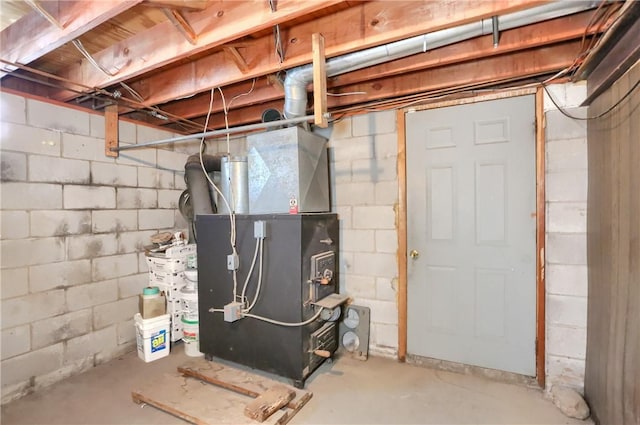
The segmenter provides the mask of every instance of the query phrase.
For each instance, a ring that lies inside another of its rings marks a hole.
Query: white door
[[[409,354],[535,376],[536,280],[535,96],[522,96],[408,113],[406,117],[408,251],[408,336],[407,349]]]

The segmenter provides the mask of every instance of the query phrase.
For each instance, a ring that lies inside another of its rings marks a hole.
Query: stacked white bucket
[[[169,313],[171,320],[170,342],[176,342],[183,338],[183,328],[182,315],[184,308],[180,290],[188,284],[185,275],[186,268],[197,268],[196,251],[196,244],[184,245],[173,246],[167,249],[164,254],[147,254],[146,259],[149,269],[149,286],[156,286],[165,293],[167,304],[167,315]]]
[[[197,357],[203,355],[199,350],[199,327],[198,302],[197,269],[188,269],[184,272],[186,284],[180,291],[182,303],[183,313],[181,319],[183,331],[183,340],[185,344],[185,352],[188,356]]]

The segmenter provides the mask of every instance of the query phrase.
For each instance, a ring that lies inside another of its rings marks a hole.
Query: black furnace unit
[[[228,270],[228,256],[231,252],[230,237],[230,217],[226,215],[198,215],[196,220],[197,240],[200,339],[200,349],[210,361],[216,357],[289,378],[296,387],[302,388],[307,377],[331,354],[337,349],[337,310],[325,309],[317,320],[303,326],[283,326],[248,317],[228,322],[222,312],[210,312],[210,309],[224,310],[224,306],[234,301],[232,272]],[[330,213],[236,215],[236,245],[239,256],[239,267],[237,273],[237,294],[240,295],[253,258],[257,241],[255,223],[259,223],[265,234],[263,242],[262,281],[258,299],[250,313],[270,319],[288,323],[302,323],[313,317],[320,310],[315,302],[335,298],[339,288],[338,275],[339,232],[337,215]],[[253,299],[257,289],[259,257],[247,288],[245,308]]]

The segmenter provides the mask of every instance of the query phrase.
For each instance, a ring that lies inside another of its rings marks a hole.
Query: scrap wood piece
[[[292,400],[295,398],[296,392],[282,385],[276,385],[250,402],[245,408],[244,413],[247,417],[257,420],[262,423],[275,412],[288,404]]]

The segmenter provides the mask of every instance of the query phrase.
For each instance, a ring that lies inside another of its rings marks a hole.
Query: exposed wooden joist
[[[11,62],[27,64],[39,58],[78,37],[139,3],[141,0],[120,1],[116,0],[103,0],[99,1],[46,1],[38,4],[47,11],[49,15],[62,25],[63,30],[51,24],[37,11],[31,12],[23,17],[0,33],[0,57]],[[6,74],[0,72],[0,78]]]
[[[345,74],[328,80],[328,88],[335,90],[341,86],[433,67],[505,54],[510,52],[538,47],[545,44],[552,44],[582,37],[593,11],[524,27],[501,32],[501,42],[498,48],[494,48],[490,35],[439,48],[422,55],[417,55]],[[163,109],[175,115],[187,118],[199,117],[207,113],[209,104],[209,94],[203,94],[165,105]],[[259,103],[283,98],[282,88],[267,84],[264,79],[258,79],[251,95],[239,98],[234,103],[234,109]],[[225,94],[230,97],[248,92],[251,87],[251,82],[244,82],[225,88]],[[214,103],[213,112],[216,113],[222,110],[222,103]],[[154,124],[159,125],[166,124],[158,120]]]
[[[249,70],[249,66],[241,54],[236,47],[232,46],[224,46],[223,49],[227,55],[235,64],[242,73],[247,73]]]
[[[129,79],[212,48],[232,41],[260,30],[270,28],[276,24],[285,22],[342,2],[344,0],[311,0],[302,2],[294,0],[279,0],[277,12],[271,12],[267,2],[260,3],[235,1],[229,2],[216,2],[202,12],[185,13],[185,17],[189,20],[191,26],[198,35],[197,44],[193,45],[180,34],[176,33],[171,22],[162,23],[118,43],[94,55],[95,60],[99,63],[108,63],[111,67],[119,70],[116,76],[108,76],[96,69],[86,59],[59,74],[66,78],[93,87],[103,87]],[[67,92],[54,97],[61,100],[72,98]]]
[[[178,30],[178,31],[182,33],[186,40],[193,45],[195,45],[197,41],[197,35],[195,31],[188,22],[185,18],[178,10],[166,8],[163,8],[163,12]]]
[[[325,37],[326,56],[330,57],[416,35],[481,19],[500,13],[505,13],[541,4],[538,0],[510,0],[483,2],[451,2],[444,8],[440,2],[426,1],[377,1],[358,3],[353,7],[286,29],[286,60],[281,64],[276,56],[273,35],[267,35],[244,45],[243,56],[252,67],[250,72],[244,74],[225,58],[225,52],[218,52],[191,62],[158,73],[135,84],[136,89],[151,104],[164,103],[179,97],[186,97],[213,87],[224,86],[251,78],[274,73],[281,70],[311,62],[311,38],[313,33],[322,32]],[[159,53],[147,48],[137,53],[141,59],[137,59],[130,47],[127,55],[122,52],[124,41],[112,49],[111,63],[119,54],[123,63],[119,76],[110,79],[92,69],[84,69],[91,74],[84,79],[80,69],[65,74],[66,78],[93,86],[101,86],[128,76],[138,75],[150,69]],[[228,41],[241,31],[239,22],[248,23],[246,17],[228,25],[223,25],[214,18],[214,24],[223,26],[225,30],[222,35]],[[281,0],[278,4],[278,12],[264,16],[264,22],[273,22],[271,15],[280,16],[284,6],[291,5]],[[51,94],[56,99],[69,100],[73,94]],[[173,42],[162,35],[156,38],[169,45]],[[204,43],[204,35],[200,32],[198,44]],[[245,10],[245,14],[255,16],[256,12]],[[311,3],[303,2],[308,8]],[[327,6],[332,2],[324,2]],[[221,20],[229,14],[225,13]]]
[[[182,10],[196,11],[203,10],[208,6],[210,2],[206,0],[145,0],[143,5],[152,7],[167,8]]]

